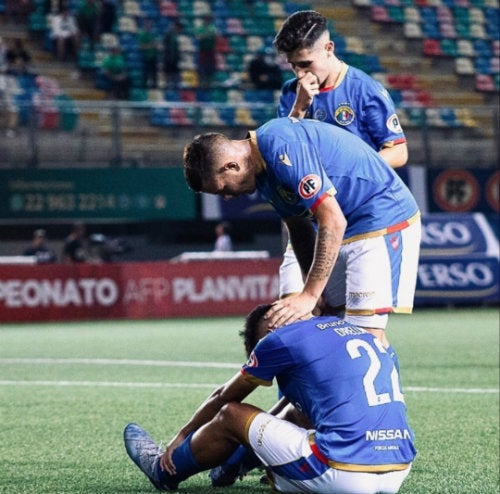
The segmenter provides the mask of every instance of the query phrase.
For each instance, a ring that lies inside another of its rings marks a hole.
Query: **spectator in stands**
[[[19,38],[15,38],[10,41],[10,43],[5,53],[5,57],[7,65],[6,73],[15,76],[24,74],[29,72],[29,65],[31,60],[31,56],[27,49],[24,46],[23,40]]]
[[[274,53],[271,48],[263,48],[257,52],[255,58],[250,61],[248,68],[248,74],[251,82],[256,89],[280,89],[283,83],[283,78],[281,69],[275,60]]]
[[[89,262],[89,256],[86,245],[86,228],[84,224],[80,222],[77,222],[73,224],[71,232],[66,238],[64,242],[62,257],[63,262],[67,264],[80,263]]]
[[[61,61],[65,61],[69,59],[75,60],[78,52],[79,42],[79,31],[75,17],[68,8],[64,7],[60,12],[52,17],[50,35],[55,44],[55,48],[56,58]]]
[[[124,56],[123,55],[119,46],[113,46],[111,49],[109,54],[103,58],[102,65],[102,72],[107,82],[109,88],[108,93],[109,97],[113,97],[122,100],[127,100],[129,96],[129,79]]]
[[[180,78],[180,66],[179,66],[181,57],[179,43],[179,36],[183,30],[183,24],[179,21],[175,21],[171,27],[167,30],[163,39],[163,71],[167,87],[176,88],[179,86]]]
[[[111,33],[115,24],[116,20],[117,4],[117,0],[101,0],[101,4],[99,22],[99,33]]]
[[[76,13],[76,18],[81,38],[81,40],[86,40],[89,42],[90,50],[94,52],[94,46],[98,39],[98,22],[100,14],[100,6],[96,0],[81,0]]]
[[[144,19],[142,29],[139,29],[137,35],[137,39],[142,59],[143,75],[143,88],[156,88],[158,80],[158,39],[151,19]]]
[[[200,79],[200,85],[203,87],[210,87],[216,70],[216,43],[218,33],[212,16],[207,15],[202,18],[202,24],[195,29],[195,34],[198,44],[198,72]]]
[[[232,240],[230,234],[230,225],[226,222],[222,222],[217,224],[215,229],[216,235],[216,241],[214,247],[214,252],[228,252],[233,251],[233,245]]]
[[[46,233],[45,229],[36,229],[33,234],[33,238],[31,246],[24,250],[23,255],[26,256],[33,256],[36,258],[36,262],[39,264],[53,263],[57,261],[57,257],[54,251],[47,246],[46,241],[47,240]]]

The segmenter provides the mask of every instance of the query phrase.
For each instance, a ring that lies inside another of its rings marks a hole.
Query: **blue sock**
[[[238,465],[241,465],[245,471],[249,471],[261,465],[262,463],[260,459],[256,456],[252,449],[245,447],[247,446],[240,445],[236,450],[222,465],[224,467],[230,467]]]
[[[176,468],[176,475],[169,475],[166,471],[162,471],[158,463],[157,469],[159,478],[163,481],[176,484],[186,479],[191,476],[204,470],[199,465],[193,455],[190,444],[193,433],[191,433],[183,442],[179,447],[174,450],[172,457],[173,462]]]
[[[249,450],[244,446],[240,445],[236,450],[224,463],[224,465],[236,465],[241,463],[248,453]]]

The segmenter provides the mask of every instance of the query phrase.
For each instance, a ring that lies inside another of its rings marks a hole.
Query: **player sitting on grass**
[[[169,443],[164,452],[143,429],[133,422],[125,427],[124,438],[127,453],[158,490],[169,491],[177,489],[179,483],[193,475],[221,464],[242,444],[250,448],[264,465],[274,489],[280,492],[297,492],[339,494],[395,494],[409,473],[415,455],[414,436],[406,418],[406,410],[396,367],[379,340],[364,330],[335,317],[312,317],[271,331],[263,317],[270,305],[258,306],[248,317],[243,333],[248,359],[239,372],[210,395]],[[270,386],[275,377],[287,403],[288,415],[302,416],[311,427],[305,428],[266,412],[242,401],[260,385]]]

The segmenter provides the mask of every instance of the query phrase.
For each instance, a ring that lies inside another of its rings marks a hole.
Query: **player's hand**
[[[182,442],[184,438],[177,436],[167,445],[166,449],[162,455],[160,460],[160,464],[161,470],[165,471],[172,475],[176,474],[176,468],[173,462],[172,457],[173,452]]]
[[[315,95],[319,94],[320,90],[320,86],[318,77],[311,72],[307,72],[298,80],[297,87],[297,93],[295,105],[296,106],[304,110],[311,104]]]
[[[297,295],[292,295],[274,302],[268,312],[264,316],[268,323],[268,328],[277,328],[289,324],[298,320],[307,319],[312,316],[312,312],[316,305],[317,300],[312,296],[303,292]]]

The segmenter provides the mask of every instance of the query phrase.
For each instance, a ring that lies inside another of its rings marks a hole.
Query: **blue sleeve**
[[[363,119],[368,133],[379,150],[383,148],[385,143],[392,142],[398,143],[407,141],[397,116],[394,103],[387,90],[377,81],[373,80],[373,84],[367,85],[367,92],[364,99],[365,103],[363,109],[364,114]]]

